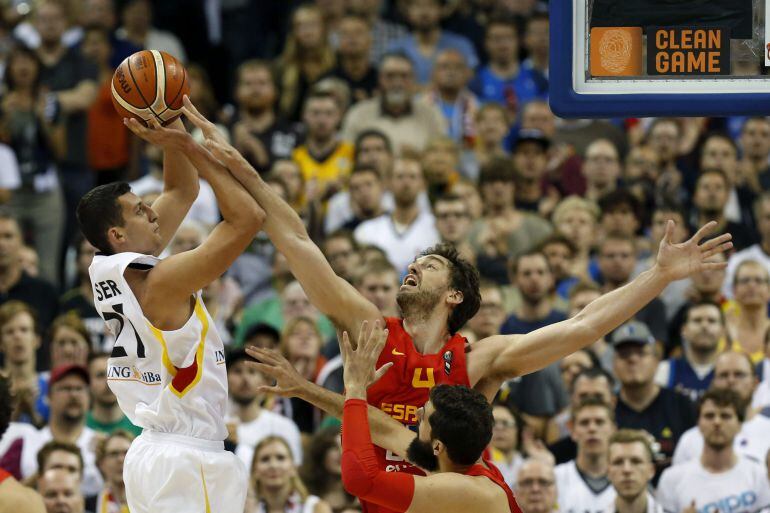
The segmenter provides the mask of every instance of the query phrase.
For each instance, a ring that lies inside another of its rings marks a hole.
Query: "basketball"
[[[167,125],[181,114],[183,96],[189,93],[189,83],[184,66],[173,56],[165,52],[154,50],[144,50],[135,53],[123,60],[114,73],[111,84],[112,102],[119,115],[128,118],[133,117],[146,125],[148,120],[155,118],[162,125]]]

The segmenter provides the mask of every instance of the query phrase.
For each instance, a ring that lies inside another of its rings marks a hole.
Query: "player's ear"
[[[111,246],[113,247],[126,242],[126,235],[123,229],[119,226],[115,226],[108,229],[107,234],[107,238]]]
[[[456,305],[462,303],[463,299],[463,294],[461,291],[457,290],[452,290],[449,295],[447,301],[449,304]]]
[[[446,449],[445,445],[440,441],[438,440],[434,440],[432,446],[433,444],[433,454],[437,456]]]

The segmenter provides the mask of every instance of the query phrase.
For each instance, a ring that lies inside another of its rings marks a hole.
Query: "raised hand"
[[[672,241],[675,225],[673,221],[669,220],[667,225],[665,234],[660,244],[656,264],[660,272],[670,281],[682,279],[705,270],[722,269],[727,266],[727,262],[712,262],[708,259],[715,254],[724,252],[732,248],[731,235],[727,233],[702,243],[699,242],[715,229],[718,224],[714,221],[710,222],[703,226],[689,240],[676,245]]]
[[[203,135],[206,140],[214,140],[226,145],[229,145],[223,134],[219,130],[214,123],[205,118],[196,108],[187,95],[183,95],[183,105],[181,109],[186,118],[194,125],[201,130]]]
[[[124,118],[124,124],[136,135],[149,143],[160,147],[166,150],[170,150],[189,151],[195,144],[191,136],[185,131],[181,121],[177,120],[168,127],[164,127],[159,124],[157,120],[153,118],[148,121],[148,125],[146,128],[134,118]]]
[[[255,362],[248,361],[247,365],[251,366],[266,376],[273,379],[275,383],[271,386],[265,385],[258,387],[257,391],[261,393],[269,393],[278,395],[284,397],[297,397],[305,385],[310,383],[293,367],[289,361],[278,352],[274,350],[265,349],[251,346],[246,348],[246,353],[259,361]]]
[[[367,388],[382,377],[393,364],[393,362],[388,362],[380,368],[375,370],[376,363],[388,337],[388,329],[381,329],[380,321],[375,321],[373,328],[368,330],[368,322],[364,320],[359,334],[357,348],[353,350],[347,331],[343,332],[341,350],[344,363],[344,369],[343,374],[347,398],[365,398]]]

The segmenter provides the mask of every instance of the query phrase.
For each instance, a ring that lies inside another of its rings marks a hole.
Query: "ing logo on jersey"
[[[141,372],[134,366],[125,366],[109,365],[107,371],[107,381],[129,381],[138,382],[147,385],[160,385],[161,381],[160,374],[152,371]]]

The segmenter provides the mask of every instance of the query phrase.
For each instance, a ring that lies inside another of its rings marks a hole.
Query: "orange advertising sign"
[[[596,77],[631,76],[642,76],[642,29],[638,27],[592,27],[590,34],[590,75]]]

